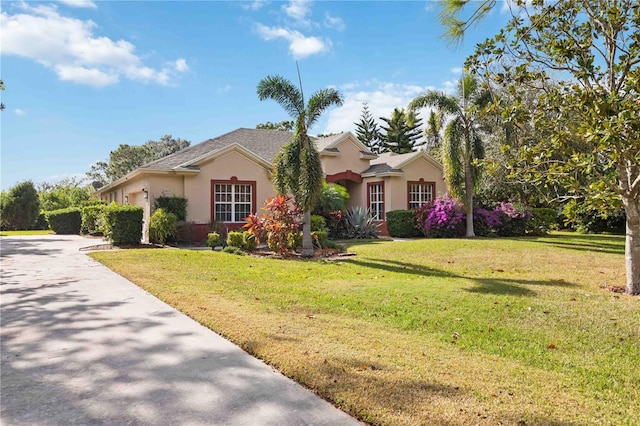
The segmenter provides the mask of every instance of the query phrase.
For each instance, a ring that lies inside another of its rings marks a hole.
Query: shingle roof
[[[206,155],[213,153],[231,145],[236,144],[240,145],[252,152],[259,157],[272,164],[282,146],[290,141],[293,135],[291,132],[287,132],[275,130],[241,128],[236,130],[189,147],[170,155],[146,164],[141,167],[147,169],[159,169],[164,170],[174,168]]]

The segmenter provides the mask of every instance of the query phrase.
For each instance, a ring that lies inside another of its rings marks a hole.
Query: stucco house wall
[[[251,186],[251,203],[233,205],[232,221],[225,221],[225,228],[232,229],[241,226],[245,211],[258,212],[266,199],[275,196],[271,173],[274,159],[283,146],[291,140],[292,133],[263,129],[239,129],[206,141],[145,165],[122,178],[98,190],[99,197],[108,201],[138,205],[144,207],[144,240],[148,242],[148,224],[154,200],[161,196],[177,196],[188,198],[187,220],[198,225],[198,235],[206,235],[208,224],[215,220],[214,185],[233,187],[234,194],[247,198],[239,192]],[[446,192],[441,165],[422,151],[398,155],[390,153],[374,154],[352,134],[349,132],[315,140],[326,180],[345,186],[350,194],[349,207],[361,206],[371,208],[372,198],[370,192],[382,189],[383,206],[378,202],[376,207],[381,208],[381,230],[386,231],[384,220],[388,211],[409,208],[409,185],[412,181],[421,192],[420,198],[428,191],[431,198]],[[224,203],[218,203],[216,208],[225,209]],[[226,215],[225,210],[220,210],[222,217]]]
[[[185,197],[189,200],[188,207],[188,220],[198,223],[206,223],[212,220],[212,181],[230,181],[234,180],[250,182],[255,182],[255,200],[258,210],[266,198],[274,197],[275,191],[270,176],[270,171],[260,164],[237,151],[233,151],[200,165],[200,174],[185,179]]]

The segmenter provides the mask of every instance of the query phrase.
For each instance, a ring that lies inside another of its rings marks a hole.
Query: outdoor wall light
[[[124,200],[126,201],[124,202],[128,204],[129,200],[129,199],[128,195],[125,195]]]
[[[144,199],[148,199],[148,189],[147,191],[144,187],[142,190],[144,195]]]

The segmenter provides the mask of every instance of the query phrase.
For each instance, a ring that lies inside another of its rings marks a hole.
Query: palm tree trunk
[[[472,238],[475,237],[474,227],[473,220],[473,187],[471,165],[469,160],[465,158],[464,165],[465,195],[466,197],[465,209],[466,215],[466,232],[465,236],[468,238]]]
[[[302,257],[313,257],[314,253],[313,244],[311,236],[311,211],[307,209],[304,213],[303,228],[303,238]]]

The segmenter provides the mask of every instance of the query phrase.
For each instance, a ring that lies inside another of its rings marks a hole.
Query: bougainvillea
[[[464,235],[465,227],[465,215],[462,203],[450,198],[437,198],[432,202],[424,204],[415,210],[416,223],[426,237],[456,237]],[[532,214],[527,209],[507,202],[500,202],[493,207],[481,206],[474,208],[474,224],[476,235],[481,236],[497,235],[502,236],[516,236],[525,234],[526,225]]]

